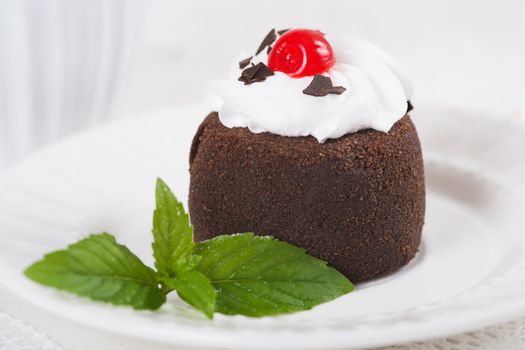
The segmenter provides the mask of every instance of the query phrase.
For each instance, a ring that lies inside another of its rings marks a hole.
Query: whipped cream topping
[[[344,86],[347,90],[340,95],[330,95],[319,97],[306,95],[302,92],[310,83],[314,77],[293,78],[279,71],[262,82],[245,85],[237,80],[241,73],[237,61],[231,70],[229,79],[209,82],[206,91],[206,101],[211,109],[218,112],[220,121],[227,127],[246,127],[254,133],[269,132],[277,135],[295,137],[312,135],[321,143],[359,130],[371,128],[386,133],[407,112],[407,101],[412,97],[413,89],[410,79],[406,73],[391,56],[372,44],[360,40],[350,39],[339,40],[326,36],[335,53],[336,64],[325,74],[330,77],[334,86]],[[264,52],[253,58],[252,63],[267,62],[267,54]],[[249,55],[241,55],[241,59]]]

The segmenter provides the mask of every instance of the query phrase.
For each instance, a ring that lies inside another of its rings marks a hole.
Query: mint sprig
[[[205,275],[197,271],[192,271],[182,275],[182,276],[175,278],[167,278],[163,279],[163,283],[168,287],[177,291],[178,296],[183,300],[197,309],[203,312],[207,317],[211,319],[215,310],[216,292],[209,278]]]
[[[217,291],[217,311],[226,314],[241,314],[249,316],[264,316],[310,309],[314,306],[352,291],[353,285],[336,270],[327,266],[326,262],[305,254],[305,250],[267,236],[261,237],[248,234],[228,235],[221,236],[197,244],[195,252],[203,257],[198,270],[208,277]]]
[[[351,291],[354,287],[344,276],[321,260],[305,254],[305,250],[267,236],[256,236],[251,233],[219,236],[211,240],[195,243],[188,215],[167,185],[159,178],[156,187],[156,206],[153,217],[153,252],[157,272],[148,267],[126,247],[117,243],[114,237],[106,233],[92,235],[62,250],[48,254],[25,270],[26,276],[39,283],[100,301],[130,306],[136,309],[157,309],[166,302],[166,295],[175,290],[179,297],[212,320],[214,312],[230,315],[240,314],[255,317],[272,315],[310,309],[316,305],[336,298]]]
[[[180,262],[186,260],[192,253],[194,247],[193,234],[188,215],[185,211],[183,205],[176,198],[170,189],[163,180],[157,178],[156,191],[156,208],[153,215],[153,233],[154,241],[152,245],[155,259],[155,264],[159,274],[166,276],[173,276],[177,274],[178,270],[183,269],[188,264],[181,264]]]
[[[39,283],[67,291],[96,300],[108,302],[118,305],[129,305],[136,309],[157,309],[166,302],[166,295],[160,289],[154,271],[148,267],[126,247],[117,243],[114,237],[106,233],[96,235],[92,235],[74,244],[68,246],[67,249],[58,251],[45,255],[43,259],[33,264],[25,270],[26,276]]]

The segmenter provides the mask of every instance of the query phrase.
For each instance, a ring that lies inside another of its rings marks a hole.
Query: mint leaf
[[[176,261],[175,265],[175,269],[177,273],[177,275],[182,274],[188,273],[188,272],[192,271],[198,266],[202,259],[202,257],[198,255],[193,254],[181,258]]]
[[[117,243],[112,235],[105,233],[90,236],[62,250],[48,254],[25,270],[25,274],[36,282],[98,300],[120,305],[129,305],[137,309],[157,309],[166,302],[166,294],[176,290],[180,298],[202,312],[211,320],[215,311],[227,314],[240,314],[257,317],[304,310],[352,291],[353,286],[345,277],[321,260],[305,254],[305,250],[267,236],[255,236],[251,233],[220,236],[204,242],[194,243],[192,230],[187,213],[168,187],[161,179],[157,179],[156,194],[156,207],[153,218],[153,253],[158,273],[148,267],[126,247]]]
[[[155,259],[155,264],[161,276],[174,276],[183,269],[183,265],[177,262],[191,254],[194,247],[192,226],[190,224],[188,215],[185,211],[183,206],[176,198],[168,186],[159,178],[156,185],[156,207],[153,218],[153,231],[154,241],[152,245]]]
[[[174,278],[165,278],[161,281],[168,287],[176,290],[179,297],[189,304],[202,312],[210,319],[212,319],[214,314],[216,299],[216,292],[208,278],[203,274],[197,271],[192,271]]]
[[[243,234],[221,236],[196,244],[195,253],[203,257],[197,269],[210,279],[217,292],[217,300],[216,311],[226,314],[241,314],[249,316],[264,316],[310,309],[314,306],[333,299],[352,291],[353,285],[341,274],[323,261],[305,254],[305,250],[267,236],[261,237],[249,233]]]
[[[43,259],[33,264],[25,270],[26,276],[35,281],[42,284],[71,292],[81,296],[85,296],[95,300],[108,302],[118,305],[129,305],[136,309],[158,309],[166,300],[164,293],[159,288],[154,271],[142,263],[140,259],[132,253],[125,246],[118,244],[113,236],[106,233],[91,236],[67,247],[67,249],[58,251],[45,255]]]

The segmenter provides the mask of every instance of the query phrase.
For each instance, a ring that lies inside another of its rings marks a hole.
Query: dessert
[[[409,262],[417,252],[424,220],[425,198],[423,163],[418,135],[409,116],[412,87],[406,74],[391,57],[373,45],[357,40],[338,40],[312,30],[299,29],[269,33],[253,56],[241,56],[229,79],[209,83],[207,99],[212,110],[197,130],[190,152],[190,181],[189,210],[196,240],[205,240],[221,234],[252,232],[258,235],[270,235],[306,249],[309,254],[325,260],[354,282],[364,281],[395,271]]]

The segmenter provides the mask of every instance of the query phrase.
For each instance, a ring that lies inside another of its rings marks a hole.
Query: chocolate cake
[[[284,137],[268,133],[254,134],[245,128],[228,128],[222,125],[216,113],[211,113],[203,122],[194,138],[190,156],[191,181],[189,199],[190,214],[196,240],[205,240],[224,233],[253,232],[260,235],[271,235],[306,249],[308,253],[327,261],[354,282],[363,281],[395,271],[410,261],[418,250],[424,218],[425,204],[425,193],[422,156],[417,133],[408,114],[395,124],[388,134],[373,130],[364,130],[321,144],[313,137]]]
[[[238,73],[227,80],[211,83],[209,89],[211,112],[201,124],[191,145],[189,209],[196,240],[204,240],[223,234],[253,232],[258,235],[270,235],[306,249],[308,253],[326,261],[354,282],[365,281],[394,271],[405,265],[415,256],[420,242],[425,210],[425,194],[423,161],[417,132],[410,118],[412,87],[405,73],[391,57],[371,44],[354,40],[343,41],[334,48],[320,31],[293,29],[284,31],[270,31],[253,56],[240,60]]]

